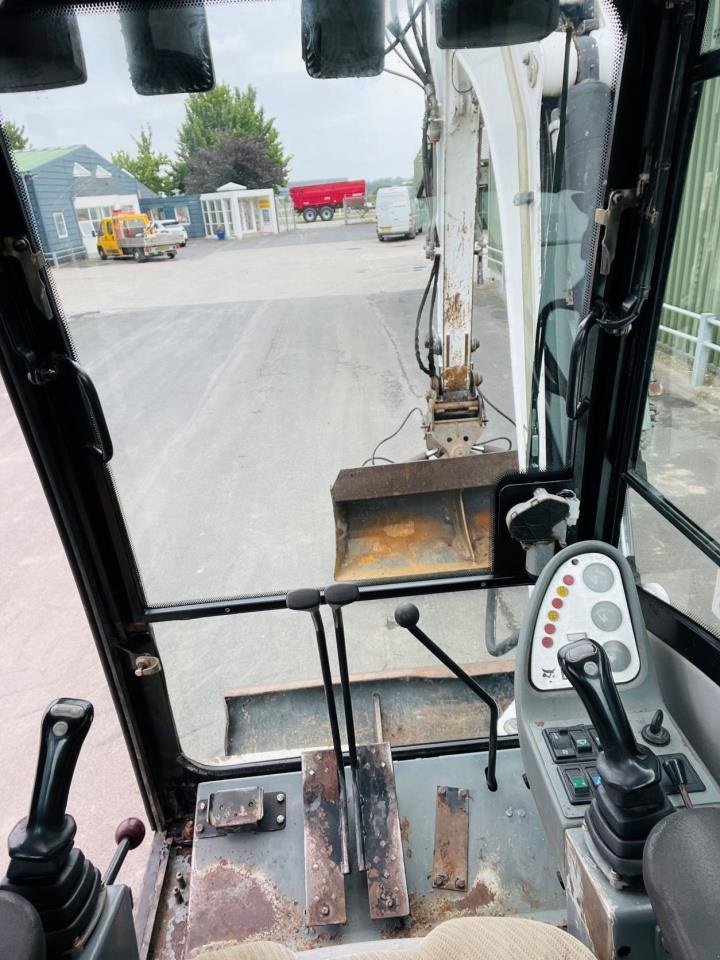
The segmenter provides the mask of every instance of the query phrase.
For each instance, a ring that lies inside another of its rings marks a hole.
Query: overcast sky
[[[294,180],[335,177],[374,179],[383,176],[410,176],[420,137],[424,93],[415,85],[387,74],[363,80],[318,81],[308,77],[300,54],[300,0],[256,0],[206,8],[217,81],[244,87],[250,82],[257,88],[259,101],[269,116],[274,116],[285,151],[292,155],[290,178]],[[88,75],[87,84],[47,92],[1,95],[0,107],[3,117],[24,125],[33,148],[86,144],[107,157],[116,149],[133,149],[132,135],[144,124],[151,124],[155,146],[173,155],[177,130],[184,116],[184,95],[141,97],[134,92],[130,83],[117,13],[85,15],[79,18]]]

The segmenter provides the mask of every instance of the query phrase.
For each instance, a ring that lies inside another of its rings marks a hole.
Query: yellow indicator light
[[[556,592],[558,596],[565,597],[570,593],[567,587],[562,585],[556,588]]]
[[[547,613],[547,617],[549,621],[555,622],[560,619],[560,614],[556,610],[552,610]]]

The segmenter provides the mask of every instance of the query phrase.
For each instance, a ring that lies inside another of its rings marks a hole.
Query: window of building
[[[229,211],[223,211],[223,201],[220,199],[210,199],[202,201],[203,214],[206,236],[214,236],[218,230],[227,230],[226,224],[230,223]],[[228,214],[226,218],[225,213]]]
[[[103,218],[111,216],[113,210],[113,206],[98,206],[96,207],[87,207],[76,210],[77,219],[81,223],[88,221],[92,223],[92,227],[96,234],[100,232],[100,222]],[[133,209],[131,207],[122,209]]]
[[[95,177],[101,179],[105,179],[112,178],[112,173],[103,167],[97,164],[95,172]]]
[[[68,238],[68,232],[63,212],[53,212],[53,218],[58,238],[63,239]]]
[[[191,221],[188,205],[179,205],[174,207],[175,219],[181,224],[186,225],[190,225]]]
[[[91,177],[91,172],[87,168],[76,162],[73,165],[73,177]]]

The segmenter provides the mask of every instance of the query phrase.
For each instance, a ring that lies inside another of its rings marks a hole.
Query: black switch
[[[576,754],[575,747],[568,731],[564,729],[555,729],[548,732],[548,741],[555,760],[561,760],[575,758]]]
[[[567,767],[563,769],[562,773],[571,801],[576,802],[581,802],[590,799],[590,785],[589,780],[584,770],[578,767]]]
[[[593,751],[593,745],[589,735],[583,728],[570,730],[570,734],[578,756],[588,755],[592,755]]]
[[[596,731],[594,727],[587,727],[588,731],[595,745],[596,750],[599,752],[603,749]]]

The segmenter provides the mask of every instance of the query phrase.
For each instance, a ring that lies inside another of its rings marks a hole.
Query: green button
[[[586,738],[577,738],[575,742],[578,749],[581,750],[590,749],[590,741]]]
[[[587,780],[582,776],[570,777],[573,788],[577,790],[586,789],[588,786]]]

